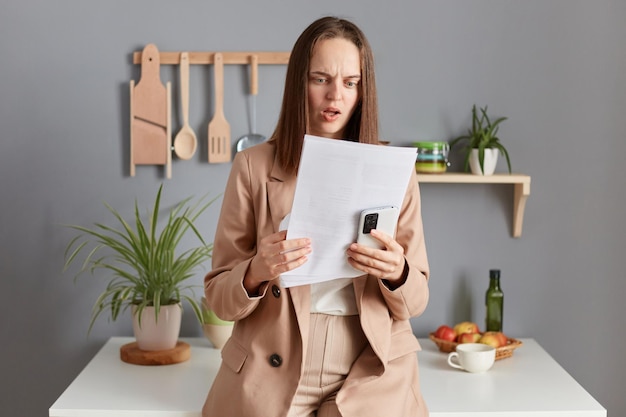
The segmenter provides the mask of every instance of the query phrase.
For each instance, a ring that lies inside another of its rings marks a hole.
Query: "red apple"
[[[449,341],[454,341],[456,338],[456,334],[453,328],[450,327],[446,325],[442,325],[435,331],[434,335],[436,338]]]
[[[507,344],[507,338],[504,334],[500,332],[488,331],[483,334],[478,343],[483,343],[492,346],[496,348],[504,346]]]
[[[457,335],[458,336],[464,333],[479,333],[479,329],[476,323],[468,321],[458,323],[454,326],[454,330]]]
[[[480,338],[478,342],[484,344],[491,346],[497,349],[500,345],[500,340],[495,334],[491,333],[491,334],[487,333],[480,337]]]
[[[500,346],[506,346],[508,343],[508,338],[504,333],[500,332],[495,332],[496,336],[499,338],[500,342]]]
[[[477,343],[481,338],[481,334],[479,333],[464,333],[460,335],[457,338],[458,343]]]

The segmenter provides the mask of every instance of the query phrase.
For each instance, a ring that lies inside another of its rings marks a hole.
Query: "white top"
[[[518,417],[522,416],[545,417],[606,417],[606,410],[588,393],[532,339],[522,339],[523,345],[517,349],[512,357],[497,361],[489,371],[483,374],[472,374],[449,367],[446,361],[447,355],[438,351],[433,342],[427,339],[420,339],[423,350],[419,352],[421,387],[431,417]],[[201,408],[220,364],[220,352],[210,347],[210,343],[204,338],[181,338],[192,346],[191,359],[179,364],[163,366],[143,366],[124,363],[120,359],[120,347],[135,339],[115,337],[110,339],[49,410],[49,417],[201,417]]]
[[[358,314],[352,278],[341,278],[319,283],[311,284],[311,313],[321,313],[325,314],[345,316]]]

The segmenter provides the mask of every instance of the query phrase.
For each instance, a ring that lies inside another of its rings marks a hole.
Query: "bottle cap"
[[[498,269],[492,269],[489,271],[490,277],[495,278],[500,278],[500,270]]]

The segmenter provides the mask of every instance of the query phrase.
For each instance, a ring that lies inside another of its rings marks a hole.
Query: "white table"
[[[451,368],[447,363],[447,355],[439,352],[436,345],[428,339],[419,339],[423,349],[419,354],[422,393],[433,417],[555,417],[606,417],[607,411],[575,380],[533,339],[520,339],[524,344],[516,349],[512,357],[496,361],[492,368],[484,374],[473,374]]]
[[[451,368],[446,364],[446,358],[429,339],[420,339],[423,349],[419,354],[422,391],[432,417],[510,417],[514,416],[551,417],[606,417],[606,410],[588,393],[532,339],[522,339],[523,345],[515,351],[513,357],[497,361],[491,370],[484,374],[471,374]],[[115,337],[110,339],[51,407],[49,417],[201,417],[200,411],[220,363],[220,353],[204,338],[182,338],[192,347],[191,360],[179,364],[163,366],[142,366],[123,363],[118,353],[121,346],[135,339]]]

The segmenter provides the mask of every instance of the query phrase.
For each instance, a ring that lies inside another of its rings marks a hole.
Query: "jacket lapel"
[[[385,302],[378,286],[378,279],[368,275],[364,275],[353,279],[354,289],[362,327],[365,334],[369,341],[371,347],[382,363],[386,363],[388,357],[391,331],[391,319]]]
[[[307,357],[311,306],[310,305],[310,285],[292,287],[288,288],[293,304],[299,326],[303,352],[303,358]]]
[[[275,155],[273,166],[267,184],[267,198],[272,222],[275,232],[279,231],[279,227],[280,223],[291,210],[292,206],[296,183],[296,176],[287,174],[280,166]]]

